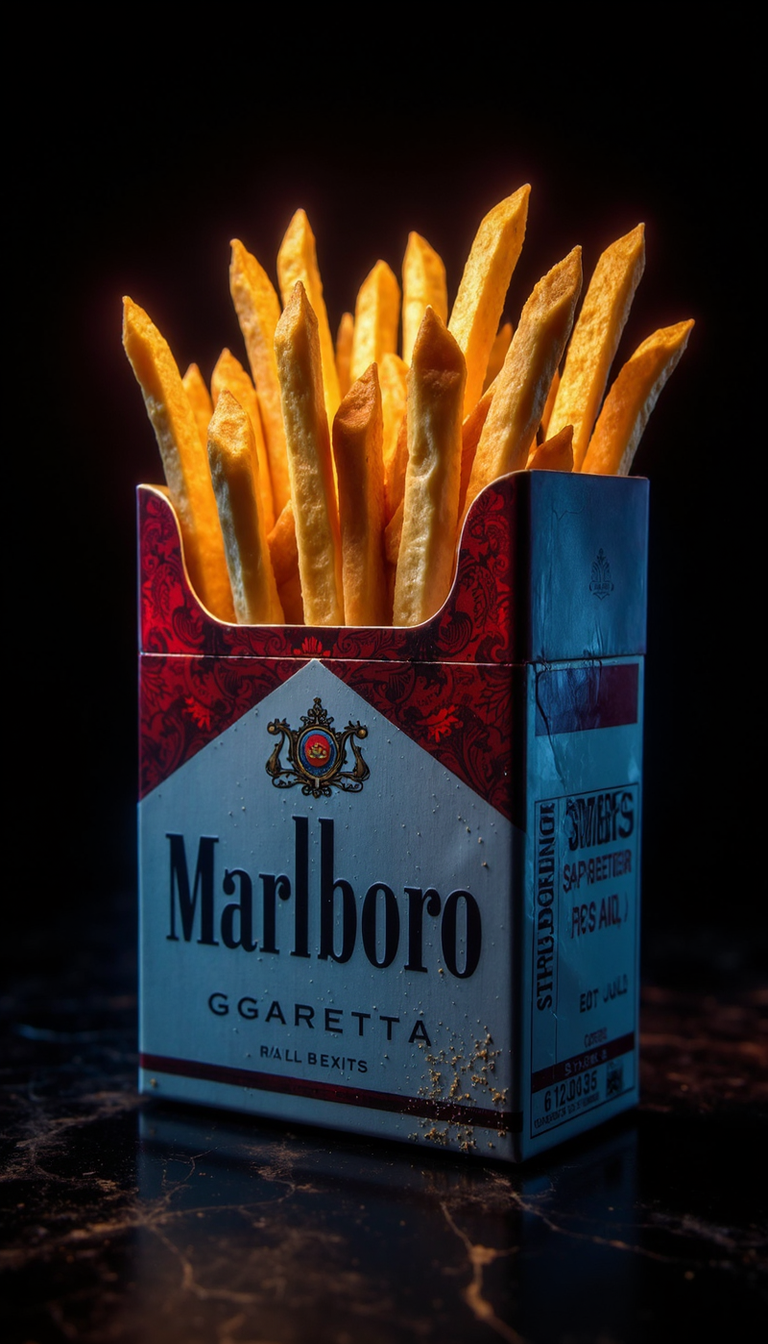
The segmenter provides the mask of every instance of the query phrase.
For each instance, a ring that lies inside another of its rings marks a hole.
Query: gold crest
[[[317,696],[307,715],[301,716],[302,727],[294,731],[285,720],[274,720],[267,725],[268,733],[281,736],[264,767],[277,788],[289,788],[301,785],[303,793],[317,798],[331,795],[332,787],[347,792],[360,792],[370,772],[355,739],[364,740],[368,734],[368,727],[350,722],[341,733],[332,728],[333,721]],[[348,746],[354,757],[354,765],[351,770],[344,769],[348,762]],[[288,766],[283,765],[281,754],[284,745],[287,749]]]

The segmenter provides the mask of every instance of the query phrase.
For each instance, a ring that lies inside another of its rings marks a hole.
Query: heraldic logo
[[[601,546],[591,565],[592,576],[589,588],[593,595],[601,601],[613,592],[614,586],[611,577],[610,564]]]
[[[285,720],[274,720],[267,725],[268,733],[281,736],[264,767],[276,788],[289,788],[301,785],[302,793],[317,798],[331,795],[332,787],[347,792],[360,792],[370,772],[355,739],[364,740],[368,734],[368,727],[350,722],[342,732],[336,732],[332,727],[334,720],[323,707],[320,698],[316,697],[309,713],[301,716],[302,728],[294,730]],[[354,755],[354,767],[350,770],[343,769],[348,763],[347,747]],[[284,767],[280,754],[287,747],[288,765]]]

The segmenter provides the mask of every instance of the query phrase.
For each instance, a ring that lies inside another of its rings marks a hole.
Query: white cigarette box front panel
[[[491,486],[469,516],[455,588],[439,616],[414,631],[263,629],[225,626],[206,615],[188,589],[173,514],[161,493],[141,491],[141,1086],[156,1095],[517,1160],[608,1117],[636,1099],[642,663],[645,589],[645,484],[522,476]],[[559,550],[570,554],[569,571],[551,586]]]

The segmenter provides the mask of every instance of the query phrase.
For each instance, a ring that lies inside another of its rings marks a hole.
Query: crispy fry
[[[408,437],[407,416],[405,411],[399,424],[392,454],[385,468],[385,517],[389,521],[397,510],[402,507],[408,461]]]
[[[225,348],[222,352],[213,371],[211,383],[214,402],[218,402],[221,392],[226,389],[230,392],[249,417],[253,434],[256,455],[258,487],[264,514],[264,524],[268,531],[273,527],[275,520],[269,461],[262,426],[258,398],[251,379],[238,360]]]
[[[607,396],[592,437],[582,468],[584,473],[627,475],[643,432],[660,393],[677,365],[686,347],[694,322],[689,320],[655,332],[641,344],[620,371]]]
[[[557,434],[532,448],[527,464],[527,470],[549,470],[565,472],[571,472],[573,468],[573,427],[569,425],[564,427]]]
[[[398,562],[401,542],[403,523],[403,501],[401,501],[385,529],[385,557],[388,565],[395,571]]]
[[[416,340],[408,380],[408,461],[403,508],[403,526],[395,586],[393,625],[417,625],[436,613],[448,595],[453,571],[461,460],[461,429],[466,371],[464,358],[458,344],[433,310],[427,309]]]
[[[323,396],[320,347],[317,321],[303,286],[299,280],[279,321],[275,335],[275,346],[286,434],[305,620],[311,625],[340,625],[344,623],[344,609],[339,525],[331,460],[330,440]]]
[[[415,232],[410,232],[402,266],[403,288],[402,319],[403,332],[402,341],[402,359],[410,365],[413,347],[427,306],[431,306],[444,323],[448,320],[448,309],[446,276],[444,263],[439,255],[422,236]]]
[[[489,386],[469,414],[465,416],[462,426],[462,450],[459,507],[459,518],[464,515],[467,490],[479,440],[489,413],[497,383],[497,379]]]
[[[361,286],[356,299],[353,343],[350,368],[350,376],[353,383],[362,376],[372,362],[379,363],[384,353],[396,352],[400,310],[400,289],[396,278],[390,267],[380,259],[371,270]]]
[[[265,271],[239,240],[233,240],[230,270],[230,290],[244,340],[261,411],[263,428],[268,454],[275,512],[279,513],[290,496],[290,488],[278,375],[274,349],[274,334],[280,314],[278,297]]]
[[[571,424],[574,430],[573,445],[575,470],[580,470],[604,392],[611,366],[645,262],[644,225],[640,223],[635,229],[615,242],[601,254],[591,280],[571,338],[560,383],[548,424],[548,433],[555,435],[565,424]]]
[[[406,410],[407,380],[408,367],[397,354],[389,353],[384,355],[379,365],[378,372],[382,403],[383,427],[383,441],[382,452],[386,479],[392,467],[396,452],[398,435]],[[405,457],[403,463],[403,474],[405,469]]]
[[[511,322],[504,322],[495,336],[489,357],[484,381],[483,390],[486,391],[501,370],[512,339],[513,329]]]
[[[542,439],[546,437],[548,432],[549,423],[559,387],[560,377],[559,370],[555,370],[542,414],[541,422],[539,428],[539,434]]]
[[[213,410],[211,397],[197,364],[191,363],[183,376],[182,381],[194,415],[202,443],[207,445],[207,429]]]
[[[467,261],[447,328],[457,341],[466,359],[467,371],[464,412],[468,414],[481,395],[490,353],[499,324],[509,283],[524,241],[530,187],[525,185],[490,211],[479,227]]]
[[[202,603],[221,620],[232,621],[234,612],[221,530],[209,473],[207,457],[178,368],[168,345],[143,309],[126,297],[124,301],[123,345],[143,394],[148,413],[156,435],[171,500],[180,524],[185,560],[192,584]]]
[[[226,387],[220,392],[209,427],[207,451],[223,538],[236,616],[241,624],[282,624],[284,619],[268,548],[252,423],[249,416]]]
[[[570,331],[581,286],[581,249],[577,247],[538,282],[524,307],[502,370],[496,381],[492,404],[478,444],[466,496],[464,517],[475,498],[491,481],[506,473],[524,468],[554,372],[558,365]]]
[[[340,406],[333,423],[332,440],[338,481],[345,617],[346,624],[380,626],[388,623],[389,616],[386,573],[384,559],[384,480],[382,454],[383,423],[381,398],[376,365],[372,364],[354,384]]]
[[[228,392],[238,407],[220,411],[230,439],[233,416],[245,416],[257,444],[256,479],[265,488],[259,530],[273,559],[277,591],[289,620],[314,625],[381,624],[392,611],[395,625],[417,625],[438,611],[450,588],[456,538],[479,491],[500,475],[522,469],[626,474],[657,397],[684,350],[692,322],[658,332],[641,345],[615,380],[594,428],[596,414],[644,264],[644,225],[639,225],[604,251],[597,263],[564,359],[582,281],[580,247],[539,281],[524,307],[519,326],[499,325],[506,293],[524,241],[530,188],[526,184],[485,215],[475,236],[447,326],[445,269],[440,257],[420,235],[411,232],[403,261],[403,360],[395,353],[400,307],[399,283],[385,262],[377,262],[359,290],[355,316],[344,313],[333,352],[312,230],[303,209],[295,212],[279,249],[278,274],[285,310],[261,265],[236,239],[232,245],[230,284],[256,387],[228,350],[223,352],[211,380],[214,405]],[[193,583],[210,610],[225,620],[234,615],[220,526],[211,522],[213,494],[193,447],[210,417],[210,397],[196,365],[190,365],[182,384],[168,347],[142,312],[127,299],[123,338],[156,431]],[[233,574],[242,613],[246,563],[240,559]],[[222,476],[224,456],[217,421],[212,450]],[[226,501],[223,518],[234,536],[236,505]],[[333,452],[329,430],[337,412]]]
[[[289,500],[280,514],[268,538],[269,549],[281,603],[287,624],[302,624],[304,620],[295,525],[292,502]]]
[[[351,313],[347,312],[342,314],[337,332],[335,358],[340,394],[343,398],[351,386],[350,367],[354,329],[354,318]]]
[[[277,262],[278,276],[284,308],[287,307],[297,282],[301,281],[317,321],[322,364],[322,382],[329,429],[340,401],[339,383],[336,370],[335,355],[323,293],[323,288],[317,261],[315,238],[304,210],[300,209],[295,212],[280,246]]]

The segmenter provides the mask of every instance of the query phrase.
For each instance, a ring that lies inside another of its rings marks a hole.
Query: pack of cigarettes
[[[141,1013],[140,1086],[147,1095],[510,1161],[524,1160],[625,1110],[637,1101],[643,669],[645,652],[648,482],[640,478],[519,470],[486,486],[468,511],[450,594],[436,615],[414,627],[238,625],[212,617],[194,594],[185,566],[178,520],[164,490],[139,488]]]

